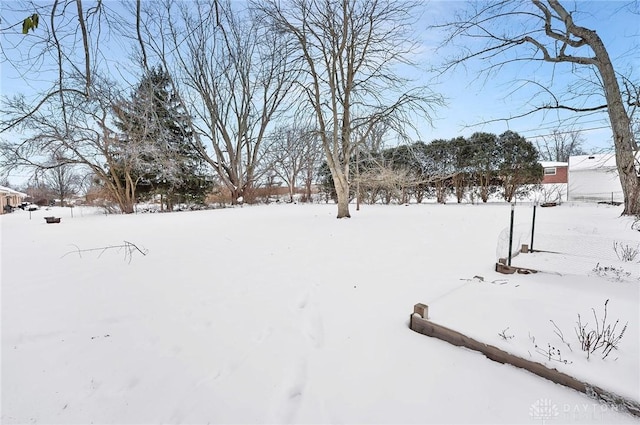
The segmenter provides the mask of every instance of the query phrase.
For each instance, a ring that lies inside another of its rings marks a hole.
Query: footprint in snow
[[[307,305],[309,300],[309,296],[308,292],[304,292],[299,298],[296,303],[296,307],[301,310],[305,309]]]
[[[278,397],[275,404],[276,408],[273,420],[274,423],[295,423],[295,417],[298,411],[303,398],[307,379],[307,366],[305,358],[299,358],[294,367],[290,369],[283,381]]]
[[[266,326],[255,338],[254,336],[254,341],[257,345],[262,343],[271,335],[272,331],[272,327],[270,326]]]
[[[319,348],[323,347],[324,341],[324,331],[323,322],[321,317],[317,310],[314,310],[306,315],[307,316],[301,325],[303,333],[313,345],[314,347]]]

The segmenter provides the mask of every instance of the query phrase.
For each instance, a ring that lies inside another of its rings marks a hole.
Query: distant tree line
[[[498,189],[506,200],[512,200],[541,170],[533,171],[534,148],[513,131],[496,136],[479,133],[468,139],[436,140],[431,143],[411,143],[421,138],[416,123],[431,123],[432,114],[445,105],[445,99],[408,69],[427,69],[415,52],[425,47],[415,31],[422,2],[338,0],[275,0],[182,2],[177,0],[139,1],[111,9],[104,1],[84,8],[82,0],[42,5],[32,0],[8,3],[2,14],[11,20],[3,29],[2,63],[30,81],[32,76],[43,84],[37,91],[0,97],[0,171],[31,170],[42,176],[66,167],[86,173],[122,213],[132,213],[138,200],[158,196],[168,208],[181,201],[201,202],[214,185],[233,204],[253,201],[258,190],[283,180],[291,200],[297,184],[304,181],[308,200],[318,152],[324,157],[323,180],[332,182],[339,218],[350,217],[349,200],[355,192],[371,201],[419,199],[430,194],[443,203],[451,193],[460,201],[466,196],[485,200]],[[637,81],[615,70],[605,47],[595,30],[579,26],[560,0],[533,1],[471,2],[451,21],[431,26],[443,47],[469,38],[472,42],[440,66],[440,75],[470,60],[483,59],[485,76],[513,64],[545,62],[570,64],[580,84],[554,85],[554,72],[539,73],[525,83],[540,88],[540,103],[512,105],[519,111],[506,121],[555,109],[572,115],[608,112],[625,202],[624,215],[640,212],[640,185],[634,132],[640,98]],[[542,153],[548,160],[564,160],[580,140],[561,139],[561,131]],[[391,149],[372,149],[368,142],[382,126],[404,145]],[[501,26],[519,29],[504,36]]]
[[[454,195],[458,203],[467,197],[473,202],[487,202],[491,194],[500,192],[505,201],[512,202],[517,195],[524,195],[543,179],[543,169],[538,160],[538,152],[534,145],[515,132],[507,131],[500,135],[478,132],[468,138],[460,137],[447,140],[439,139],[430,143],[418,142],[408,145],[402,145],[377,151],[359,152],[359,161],[354,154],[351,159],[352,198],[358,196],[366,203],[406,203],[414,200],[419,203],[426,198],[435,198],[438,203],[445,203],[450,195]],[[334,186],[327,166],[323,163],[319,173],[323,192],[330,198],[336,195],[331,191]]]

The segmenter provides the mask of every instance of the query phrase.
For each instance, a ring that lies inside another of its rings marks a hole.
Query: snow
[[[484,205],[363,206],[348,220],[335,220],[336,205],[273,205],[163,214],[105,215],[87,208],[40,210],[29,214],[20,210],[0,217],[2,248],[2,423],[15,423],[497,423],[638,423],[637,418],[519,369],[490,361],[480,354],[408,330],[408,319],[415,303],[429,304],[430,319],[480,340],[563,371],[640,403],[639,263],[623,263],[610,256],[602,263],[625,271],[621,276],[594,273],[599,256],[612,246],[575,255],[561,240],[640,240],[629,219],[619,217],[621,208],[604,205],[562,206],[538,210],[536,226],[539,248],[558,245],[563,253],[519,254],[512,263],[545,270],[533,275],[501,275],[494,271],[497,236],[509,225],[510,205],[497,203]],[[578,312],[591,323],[591,307],[600,315],[607,298],[609,318],[629,325],[616,351],[604,360],[594,354],[587,360],[573,334]],[[546,347],[548,342],[558,347],[569,364],[546,360],[533,346]],[[522,204],[514,210],[520,227],[531,219],[531,205]],[[561,328],[573,351],[558,341],[551,319]],[[148,254],[117,248],[127,240]],[[45,224],[44,215],[62,217],[61,224]],[[81,252],[111,246],[108,250]]]
[[[600,170],[609,171],[616,170],[616,158],[615,153],[608,153],[604,154],[596,154],[572,156],[569,159],[569,171],[571,172],[593,170]],[[636,160],[640,160],[640,151],[635,154]]]
[[[548,161],[539,161],[542,167],[546,168],[549,167],[566,167],[568,166],[568,162]]]
[[[572,172],[590,170],[616,170],[616,158],[614,153],[607,153],[609,154],[586,155],[574,156],[570,157],[569,164],[569,170]]]
[[[28,195],[24,193],[17,191],[7,187],[3,186],[0,185],[0,193],[6,194],[17,195],[21,196],[22,197],[27,197]]]

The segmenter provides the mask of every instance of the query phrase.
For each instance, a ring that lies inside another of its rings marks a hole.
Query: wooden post
[[[494,346],[483,343],[456,331],[415,316],[427,305],[421,304],[416,304],[410,322],[410,329],[418,333],[445,341],[453,345],[462,347],[482,353],[489,359],[502,364],[507,364],[524,369],[538,376],[553,382],[576,390],[607,404],[613,404],[625,410],[636,417],[640,417],[640,403],[577,379],[569,375],[547,366],[512,354]]]
[[[526,244],[522,244],[520,252],[523,253],[527,253],[529,252],[528,245]]]
[[[414,314],[416,314],[420,315],[420,317],[424,319],[428,319],[428,306],[424,304],[420,303],[414,305]]]

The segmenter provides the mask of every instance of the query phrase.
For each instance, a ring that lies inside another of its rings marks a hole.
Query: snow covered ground
[[[510,206],[503,204],[473,205],[431,205],[365,206],[349,220],[335,220],[336,205],[275,205],[170,214],[106,215],[84,208],[58,209],[13,213],[0,217],[2,273],[2,423],[121,423],[390,423],[638,423],[639,419],[514,367],[498,364],[476,353],[409,331],[407,322],[416,302],[429,304],[431,319],[482,341],[546,364],[640,403],[640,265],[611,258],[610,240],[640,241],[628,218],[619,218],[620,207],[585,205],[538,209],[536,247],[560,253],[519,254],[512,263],[546,271],[531,275],[501,275],[494,271],[498,234],[509,225]],[[574,335],[578,313],[591,324],[593,307],[600,318],[608,298],[608,320],[629,324],[619,346],[605,360],[594,354],[587,360]],[[121,245],[125,240],[148,252],[146,256],[123,248],[77,253],[82,250]],[[515,214],[522,227],[531,221],[531,206],[518,205]],[[573,239],[596,246],[577,255],[566,242]],[[551,346],[562,351],[550,360],[541,352]],[[45,224],[44,215],[62,216],[61,224]],[[551,320],[560,328],[569,347],[561,341]],[[616,271],[594,271],[598,263]]]

